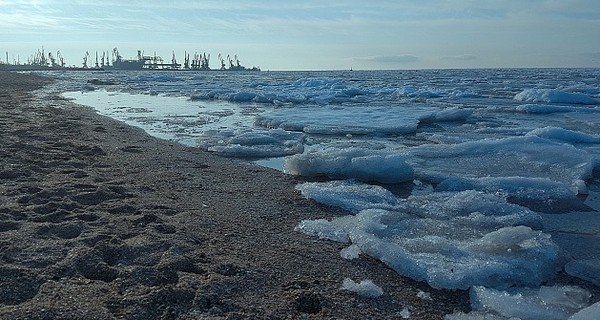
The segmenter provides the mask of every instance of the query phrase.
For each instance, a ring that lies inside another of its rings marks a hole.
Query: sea
[[[296,188],[306,197],[347,210],[348,216],[298,221],[297,233],[348,244],[340,256],[353,260],[365,254],[380,260],[401,275],[426,282],[434,289],[471,289],[473,313],[450,315],[451,319],[482,319],[486,315],[504,317],[566,319],[581,310],[600,316],[600,307],[586,290],[575,286],[551,285],[559,273],[566,273],[600,287],[600,69],[471,69],[445,70],[268,72],[198,72],[168,71],[52,72],[46,74],[59,80],[56,86],[65,98],[95,108],[96,112],[141,128],[159,138],[172,140],[226,157],[234,157],[305,178]]]

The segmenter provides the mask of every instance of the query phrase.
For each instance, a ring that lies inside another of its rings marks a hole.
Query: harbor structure
[[[116,70],[169,70],[192,71],[260,71],[260,67],[245,68],[240,62],[237,55],[223,57],[220,53],[218,57],[220,64],[220,68],[216,69],[210,69],[210,59],[211,55],[204,53],[200,54],[196,52],[192,55],[185,51],[183,64],[178,62],[174,50],[172,53],[172,57],[170,61],[166,61],[155,53],[152,55],[145,55],[143,51],[138,50],[135,58],[129,59],[125,59],[116,47],[111,51],[95,52],[95,60],[92,64],[89,50],[84,54],[81,67],[75,65],[67,66],[59,50],[55,55],[50,52],[46,53],[43,48],[30,57],[26,63],[22,63],[17,59],[11,63],[9,59],[9,53],[6,51],[6,61],[0,60],[0,70],[11,71],[32,71],[55,70],[75,70],[80,71],[85,70],[89,71]]]

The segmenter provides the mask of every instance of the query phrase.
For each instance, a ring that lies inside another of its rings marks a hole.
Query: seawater
[[[243,158],[296,175],[331,179],[327,182],[310,182],[297,186],[302,193],[318,201],[343,207],[353,214],[337,219],[299,222],[297,230],[314,236],[348,243],[354,253],[376,256],[401,274],[424,281],[437,288],[538,286],[552,279],[561,268],[581,278],[592,268],[600,269],[599,171],[600,165],[600,69],[491,69],[481,70],[344,71],[334,72],[124,72],[56,73],[51,76],[64,80],[59,84],[66,97],[95,108],[100,113],[140,127],[154,135],[227,156]],[[87,80],[98,79],[102,85],[92,85]]]

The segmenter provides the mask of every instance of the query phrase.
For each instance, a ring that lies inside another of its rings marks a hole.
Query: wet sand
[[[0,319],[375,319],[398,318],[403,309],[408,308],[412,319],[440,319],[456,310],[468,311],[468,293],[464,291],[435,290],[422,283],[401,277],[381,263],[365,256],[348,262],[338,255],[344,244],[314,239],[294,231],[294,226],[303,219],[327,218],[345,213],[303,198],[294,188],[298,181],[277,171],[234,160],[220,158],[200,150],[153,138],[141,130],[96,114],[93,110],[76,105],[57,96],[36,91],[50,80],[0,71]],[[371,279],[386,292],[381,298],[368,299],[340,288],[345,277],[358,280]],[[431,300],[416,297],[420,290],[431,293]]]

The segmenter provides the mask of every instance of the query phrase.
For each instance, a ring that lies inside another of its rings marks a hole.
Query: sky
[[[55,53],[60,50],[68,65],[81,66],[86,50],[94,60],[95,52],[111,51],[116,47],[124,58],[134,58],[140,49],[147,55],[157,54],[169,62],[174,51],[180,63],[185,51],[211,54],[211,68],[218,68],[217,54],[237,55],[245,67],[259,66],[264,70],[330,70],[468,68],[525,67],[600,67],[600,1],[594,0],[326,0],[230,0],[172,0],[166,1],[144,0],[86,0],[0,0],[0,61],[6,62],[6,52],[10,63],[17,60],[24,62],[38,50]]]

